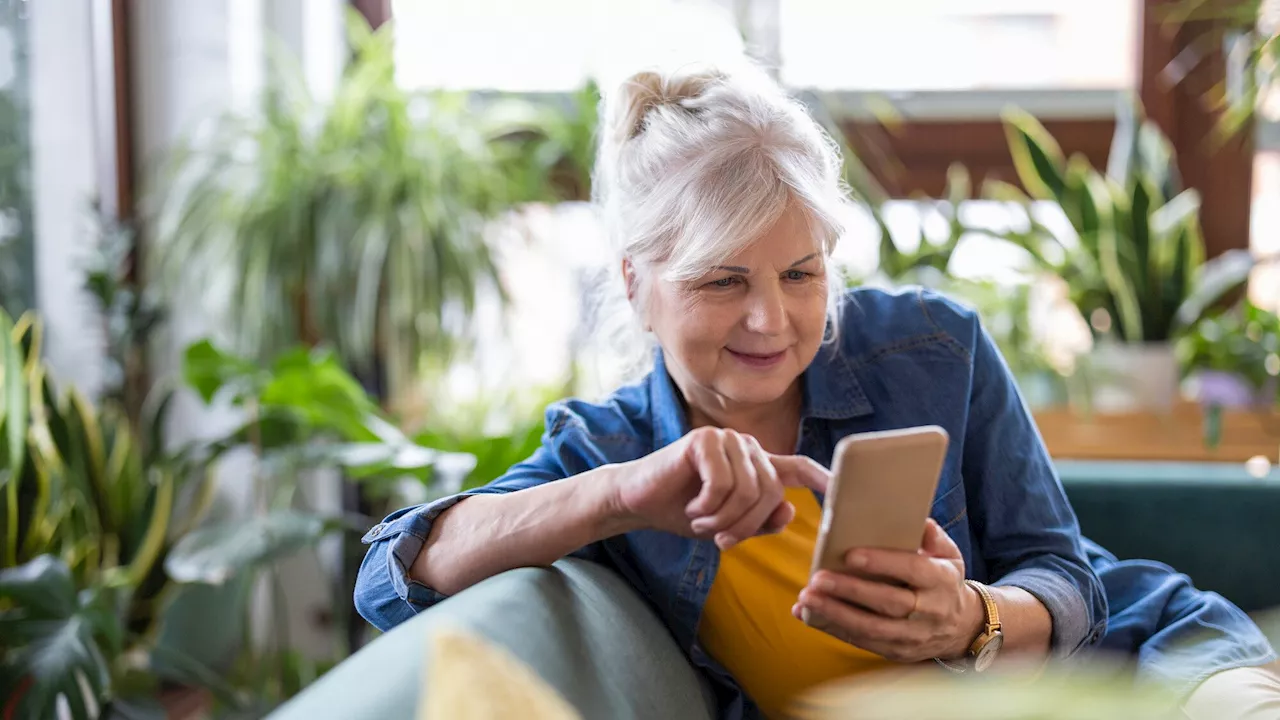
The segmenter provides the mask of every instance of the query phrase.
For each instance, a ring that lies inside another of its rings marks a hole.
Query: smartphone
[[[835,449],[831,482],[824,499],[822,515],[812,563],[811,576],[821,570],[849,573],[844,560],[849,551],[857,547],[912,551],[920,548],[949,443],[948,433],[939,426],[922,426],[903,429],[850,435],[842,439]],[[822,629],[822,618],[810,617],[807,608],[803,617],[807,624]]]

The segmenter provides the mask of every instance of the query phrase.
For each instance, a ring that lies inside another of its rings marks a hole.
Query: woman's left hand
[[[947,659],[961,658],[981,631],[985,617],[980,595],[965,584],[964,560],[957,546],[936,522],[929,519],[919,553],[872,549],[854,549],[845,559],[851,573],[900,581],[906,588],[849,574],[821,571],[813,576],[791,611],[799,619],[804,608],[825,618],[831,633],[856,646],[897,662],[910,663],[936,658]]]

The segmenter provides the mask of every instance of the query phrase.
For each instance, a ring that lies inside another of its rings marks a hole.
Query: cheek
[[[670,287],[665,286],[655,290],[650,300],[648,320],[659,341],[669,350],[694,350],[721,344],[734,323],[733,315],[717,303],[702,301],[698,298]]]
[[[825,283],[816,283],[796,299],[795,310],[792,315],[792,322],[803,341],[819,343],[825,331],[827,319],[827,307],[828,301]]]

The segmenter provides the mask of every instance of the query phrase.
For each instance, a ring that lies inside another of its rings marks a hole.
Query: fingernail
[[[690,527],[695,533],[701,533],[705,531],[710,523],[707,519],[698,519],[691,522]]]
[[[737,542],[735,538],[727,533],[721,533],[716,535],[715,540],[716,544],[722,551],[730,548]]]
[[[859,568],[864,567],[867,563],[867,559],[865,555],[858,552],[853,552],[848,558],[848,565],[855,568]]]
[[[835,589],[835,583],[833,578],[823,575],[818,578],[816,585],[817,588],[824,591],[831,591]]]

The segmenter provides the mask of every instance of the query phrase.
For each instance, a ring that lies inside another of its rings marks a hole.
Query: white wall
[[[89,231],[90,203],[96,193],[90,0],[60,0],[56,2],[29,2],[31,119],[30,128],[35,249],[36,304],[45,322],[45,354],[54,374],[64,383],[71,383],[87,393],[96,394],[101,387],[103,335],[92,299],[82,291],[82,265],[93,238]]]

